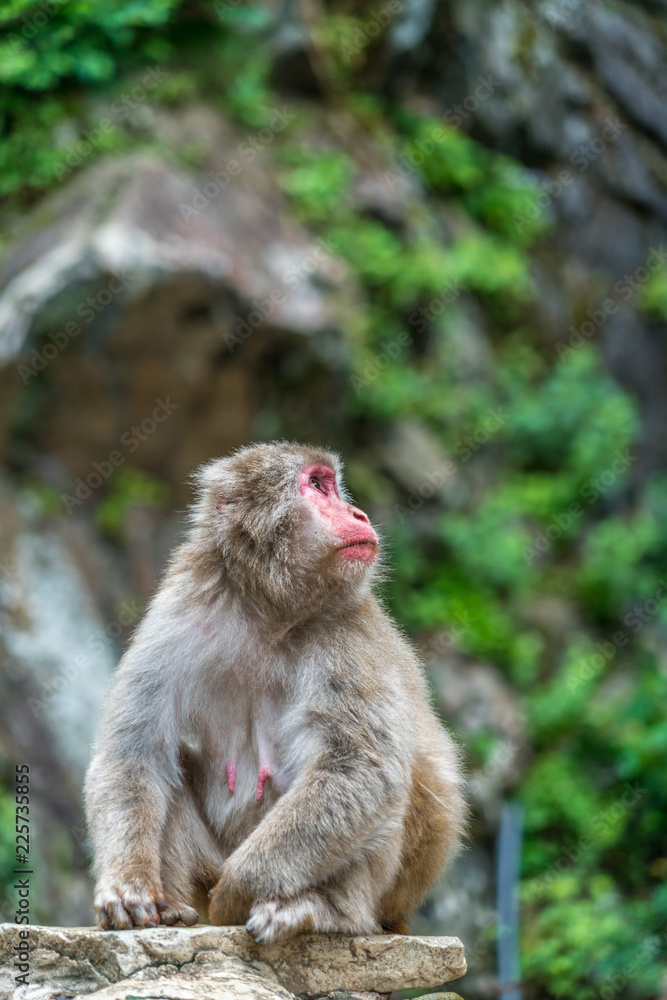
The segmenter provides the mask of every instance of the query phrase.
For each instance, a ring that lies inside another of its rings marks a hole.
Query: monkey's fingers
[[[246,924],[246,929],[255,939],[258,943],[269,942],[285,934],[286,929],[279,926],[278,914],[280,909],[280,904],[274,900],[265,900],[255,904],[252,908],[249,919]]]
[[[106,886],[96,895],[94,905],[100,927],[105,930],[116,929],[120,930],[135,927],[146,927],[157,926],[160,921],[155,902],[155,892],[146,886],[133,881],[121,881]]]
[[[133,923],[135,927],[154,927],[159,925],[160,919],[157,911],[155,905],[152,903],[140,904],[133,907],[131,913]]]
[[[257,943],[270,944],[304,930],[325,930],[338,929],[331,926],[331,914],[326,903],[315,891],[290,900],[275,900],[269,899],[256,902],[252,908],[245,928],[255,939]]]
[[[107,930],[117,929],[115,930],[132,929],[133,925],[133,919],[121,903],[120,899],[116,899],[108,902],[98,910],[98,921],[102,929]]]
[[[131,929],[133,925],[131,919],[120,903],[113,904],[108,904],[97,911],[97,921],[102,930],[123,929]]]
[[[161,923],[170,926],[180,922],[184,923],[187,926],[193,926],[199,921],[199,915],[196,910],[191,907],[177,901],[169,900],[157,901],[157,909],[159,913],[159,919]]]

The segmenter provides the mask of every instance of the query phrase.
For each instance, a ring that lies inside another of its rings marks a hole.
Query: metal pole
[[[523,813],[523,807],[517,804],[505,803],[502,810],[497,852],[497,953],[498,975],[501,1000],[522,1000],[519,966],[519,890]]]

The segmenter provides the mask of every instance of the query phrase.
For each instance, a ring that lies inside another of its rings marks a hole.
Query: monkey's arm
[[[210,916],[213,923],[222,922],[235,912],[234,900],[242,900],[251,904],[259,899],[285,899],[293,897],[324,881],[349,861],[366,841],[390,818],[396,816],[398,823],[407,805],[410,765],[386,736],[377,737],[378,726],[373,733],[357,717],[352,725],[330,723],[324,746],[262,821],[226,862],[222,876],[211,897]]]
[[[159,671],[146,670],[141,661],[145,651],[139,642],[126,655],[106,706],[101,734],[86,779],[85,791],[87,819],[94,852],[94,865],[97,881],[94,905],[98,922],[105,929],[119,929],[175,922],[180,919],[187,923],[197,922],[196,911],[164,898],[160,876],[160,848],[171,788],[179,779],[178,748],[171,699]]]

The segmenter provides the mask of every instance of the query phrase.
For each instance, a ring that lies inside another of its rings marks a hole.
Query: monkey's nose
[[[351,505],[350,510],[354,518],[366,524],[370,524],[370,521],[368,517],[363,511]]]

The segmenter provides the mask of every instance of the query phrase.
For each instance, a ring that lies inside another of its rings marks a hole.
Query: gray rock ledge
[[[14,977],[19,973],[14,963],[20,928],[10,923],[0,925],[0,997],[21,1000],[60,1000],[86,994],[102,1000],[156,1000],[230,1000],[237,997],[258,1000],[294,1000],[294,995],[311,998],[342,990],[347,997],[361,993],[386,994],[399,989],[435,987],[466,974],[464,948],[459,938],[388,935],[361,937],[305,934],[276,945],[258,946],[242,927],[150,928],[132,931],[104,932],[91,928],[29,927],[30,961],[29,986],[17,986]]]

